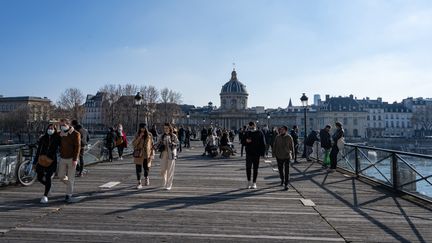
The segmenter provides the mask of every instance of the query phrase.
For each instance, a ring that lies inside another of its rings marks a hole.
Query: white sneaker
[[[257,187],[256,183],[253,183],[251,187],[252,189],[256,189]]]
[[[250,180],[249,182],[248,180],[247,189],[251,189],[252,188],[252,184]]]
[[[166,187],[166,190],[169,191],[171,190],[171,187]]]
[[[123,160],[123,157],[119,157],[119,160]]]
[[[48,200],[47,196],[43,196],[40,201],[40,203],[44,204],[48,203]]]
[[[139,184],[135,187],[138,189],[142,189],[142,184]]]

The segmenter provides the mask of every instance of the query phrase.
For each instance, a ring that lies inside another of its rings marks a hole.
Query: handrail
[[[338,168],[354,174],[359,178],[364,178],[368,180],[382,185],[388,188],[389,187],[398,192],[409,195],[427,202],[432,203],[432,170],[428,166],[432,166],[432,156],[428,155],[394,150],[355,144],[350,143],[346,143],[338,158]],[[317,161],[323,162],[320,154],[321,150],[317,142],[315,154]],[[370,159],[370,154],[365,151],[384,152],[374,159]],[[426,166],[423,172],[420,166]],[[410,159],[403,157],[409,155]],[[382,163],[387,160],[390,163]],[[417,162],[422,164],[416,164]]]
[[[432,161],[432,155],[428,155],[416,153],[401,151],[389,149],[379,148],[370,146],[354,144],[352,143],[346,143],[345,146],[349,146],[366,149],[373,150],[374,150],[391,153],[395,153],[401,155],[413,156],[418,157],[429,159],[431,159]]]

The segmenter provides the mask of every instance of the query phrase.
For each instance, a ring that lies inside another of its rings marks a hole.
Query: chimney
[[[378,102],[382,103],[382,99],[383,98],[379,97],[377,99]]]
[[[353,99],[355,97],[352,95],[353,94],[349,95],[350,99]]]
[[[327,94],[326,96],[325,94],[325,101],[329,101],[330,97],[331,96]]]

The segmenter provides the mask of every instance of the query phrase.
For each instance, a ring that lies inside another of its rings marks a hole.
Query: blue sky
[[[283,0],[279,1],[265,0],[220,0],[216,1],[186,0],[182,1],[108,0],[69,1],[55,0],[0,0],[0,94],[6,96],[46,96],[55,101],[63,90],[70,87],[80,88],[84,94],[93,94],[105,84],[123,84],[152,85],[158,88],[168,87],[182,93],[184,103],[202,106],[212,101],[219,106],[219,93],[222,85],[229,80],[233,62],[235,62],[239,80],[245,84],[249,93],[249,106],[286,107],[290,97],[296,105],[302,93],[306,92],[311,99],[316,94],[338,96],[352,94],[357,97],[381,97],[388,102],[399,101],[406,97],[432,97],[432,47],[432,1],[340,0]]]

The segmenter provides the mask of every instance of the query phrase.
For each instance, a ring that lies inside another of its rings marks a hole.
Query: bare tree
[[[432,105],[425,105],[427,106],[420,107],[418,108],[414,111],[411,119],[413,126],[417,127],[417,129],[422,130],[423,130],[423,136],[431,134],[432,130]]]
[[[154,121],[154,113],[156,112],[157,106],[157,102],[159,98],[159,91],[153,86],[141,86],[140,91],[143,96],[143,98],[145,106],[144,111],[145,109],[145,116],[148,123],[150,118],[150,120],[153,125]]]
[[[180,112],[179,113],[180,107],[178,106],[182,101],[182,95],[178,92],[171,90],[167,88],[165,88],[160,91],[160,99],[162,106],[161,108],[159,105],[159,119],[164,121],[165,122],[169,122],[173,123]]]
[[[58,106],[65,111],[69,118],[80,120],[82,119],[84,112],[83,106],[81,105],[85,102],[84,101],[85,98],[83,94],[79,89],[75,88],[68,88],[61,94],[57,103]]]

